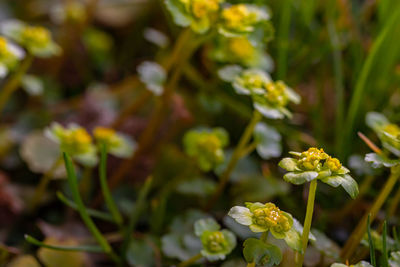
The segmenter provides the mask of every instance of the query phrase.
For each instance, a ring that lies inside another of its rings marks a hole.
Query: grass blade
[[[81,251],[95,253],[103,253],[103,249],[99,246],[88,246],[90,245],[82,246],[58,246],[46,244],[40,241],[29,235],[25,235],[25,240],[30,243],[35,245],[38,246],[50,249],[62,251]]]
[[[382,267],[388,267],[388,259],[387,242],[387,222],[385,219],[384,223],[383,228],[382,243],[383,241],[382,250],[383,255],[382,260]]]
[[[368,242],[369,242],[370,254],[371,264],[374,266],[376,266],[375,249],[374,243],[372,238],[370,224],[370,216],[371,216],[370,214],[368,215],[367,224]]]

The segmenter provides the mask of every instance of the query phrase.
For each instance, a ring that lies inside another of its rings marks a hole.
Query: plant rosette
[[[3,78],[11,71],[17,66],[19,61],[24,58],[25,54],[23,50],[19,47],[16,45],[12,43],[7,39],[1,36],[0,37],[0,78]]]
[[[245,202],[246,207],[238,206],[232,207],[229,212],[228,215],[234,219],[240,224],[248,226],[251,231],[256,233],[265,232],[269,232],[277,239],[282,239],[286,242],[288,246],[297,251],[301,251],[301,237],[299,232],[295,229],[292,215],[279,209],[274,203],[267,203],[265,204],[258,202],[253,203],[249,202]]]
[[[53,40],[51,34],[49,30],[43,27],[37,26],[31,26],[17,20],[12,20],[4,22],[0,25],[2,33],[9,38],[16,42],[27,50],[31,54],[37,57],[44,58],[50,57],[61,53],[61,49]]]
[[[200,169],[204,171],[209,171],[213,169],[219,165],[224,162],[224,148],[228,145],[229,141],[229,137],[227,132],[222,128],[217,128],[211,129],[207,128],[191,129],[184,135],[183,142],[185,150],[187,154],[195,159]]]
[[[234,234],[228,230],[224,229],[220,231],[220,226],[215,220],[211,218],[201,219],[195,222],[194,227],[196,236],[200,238],[203,248],[200,253],[206,258],[210,261],[225,260],[226,255],[230,254],[232,250],[236,247],[236,238]]]
[[[365,261],[362,261],[358,263],[353,265],[350,265],[350,267],[375,267],[369,263]],[[330,266],[333,267],[349,267],[349,265],[338,263],[334,263]]]
[[[119,133],[114,130],[110,128],[102,127],[96,127],[93,131],[93,135],[98,145],[105,144],[107,149],[108,153],[117,157],[123,158],[127,158],[131,157],[134,152],[136,145],[135,141],[129,137],[123,134]]]
[[[45,129],[45,135],[52,140],[59,144],[61,151],[66,153],[74,159],[83,165],[91,167],[97,164],[98,160],[96,147],[92,141],[92,138],[88,132],[82,127],[76,124],[69,124],[66,128],[59,124],[54,122],[49,127]]]
[[[219,33],[227,37],[232,37],[247,36],[252,33],[256,32],[257,29],[266,29],[268,34],[272,35],[272,27],[269,21],[271,16],[270,15],[266,8],[255,5],[247,4],[238,4],[234,5],[226,6],[221,13],[221,17],[218,30],[219,30]]]
[[[292,115],[287,107],[290,102],[297,104],[299,103],[301,99],[299,95],[282,81],[272,81],[268,73],[260,69],[244,69],[236,65],[232,65],[220,69],[218,73],[221,79],[231,83],[237,94],[251,95],[254,108],[261,113],[264,117],[272,119],[283,119],[285,116],[290,118]]]
[[[219,16],[220,8],[220,4],[224,2],[224,0],[166,0],[165,2],[168,10],[169,10],[176,24],[183,27],[186,27],[190,26],[193,31],[200,34],[207,32],[217,21]]]
[[[282,159],[279,163],[280,167],[288,171],[284,176],[284,180],[293,184],[298,185],[318,179],[327,184],[334,187],[342,186],[347,193],[354,199],[358,194],[358,186],[356,182],[349,174],[349,170],[341,164],[339,160],[330,156],[321,149],[313,148],[313,147],[303,152],[288,152],[296,157],[294,158],[289,157]]]

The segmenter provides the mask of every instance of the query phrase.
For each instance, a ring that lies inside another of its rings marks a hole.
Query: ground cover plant
[[[400,2],[393,0],[352,1],[234,0],[4,0],[0,5],[0,265],[13,267],[112,266],[245,266],[322,267],[327,266],[400,267],[399,205],[400,201],[400,48]]]

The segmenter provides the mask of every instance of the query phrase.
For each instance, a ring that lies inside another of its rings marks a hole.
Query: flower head
[[[203,33],[209,30],[213,23],[215,23],[218,18],[218,13],[220,8],[220,4],[225,1],[221,0],[166,0],[166,4],[174,19],[175,23],[181,26],[190,26],[195,32],[199,33]]]
[[[92,166],[96,164],[97,162],[96,148],[92,141],[92,138],[86,130],[80,126],[72,124],[65,128],[58,123],[54,123],[45,130],[45,134],[51,139],[56,142],[60,145],[60,150],[67,153],[81,163],[85,165]]]
[[[209,260],[212,261],[218,260],[222,260],[235,248],[236,244],[236,239],[233,233],[227,230],[220,230],[220,226],[212,217],[207,219],[201,219],[197,221],[194,226],[195,230],[195,234],[199,237],[202,243],[203,247],[201,254]]]
[[[2,22],[1,29],[2,33],[19,44],[28,50],[32,55],[39,57],[49,57],[60,53],[61,49],[52,39],[51,34],[49,30],[43,27],[39,26],[31,26],[24,23],[20,21],[12,20],[13,21]]]
[[[230,209],[228,215],[241,224],[249,227],[252,232],[270,232],[276,239],[285,239],[289,246],[295,249],[299,249],[300,235],[293,227],[294,221],[291,215],[281,210],[273,203],[268,203],[264,204],[259,202],[254,203],[246,202],[246,207],[236,206]]]
[[[5,38],[1,36],[0,37],[0,78],[4,77],[9,71],[10,70],[14,69],[18,62],[18,61],[24,57],[24,52],[18,47]]]
[[[224,154],[223,149],[228,143],[228,134],[224,129],[220,128],[216,128],[214,129],[197,129],[191,130],[185,134],[184,139],[184,144],[186,153],[196,159],[199,166],[202,170],[207,171],[211,170],[224,161]]]
[[[267,11],[263,8],[255,5],[245,4],[237,4],[226,7],[221,14],[221,20],[219,30],[220,33],[228,37],[242,36],[253,32],[256,28],[269,20],[270,16]]]
[[[270,77],[269,74],[259,69],[249,69],[243,70],[241,67],[234,65],[222,68],[219,72],[219,76],[226,81],[231,82],[236,92],[239,94],[251,95],[254,108],[256,109],[267,118],[278,119],[284,118],[286,116],[290,118],[291,114],[287,108],[288,102],[299,103],[300,101],[300,97],[282,81],[273,82]]]
[[[283,158],[278,165],[289,172],[284,175],[284,179],[288,182],[295,184],[301,184],[317,179],[334,187],[341,185],[352,198],[356,197],[358,193],[358,186],[354,179],[348,174],[349,170],[341,164],[339,160],[330,156],[321,149],[310,147],[307,151],[301,152],[289,152],[296,157],[294,158]]]
[[[110,128],[100,127],[96,127],[93,132],[94,137],[96,141],[99,145],[105,144],[109,153],[115,156],[125,158],[130,157],[133,153],[136,146],[135,142],[128,137],[119,133],[114,130]]]

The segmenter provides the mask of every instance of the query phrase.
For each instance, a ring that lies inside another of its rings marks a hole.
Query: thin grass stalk
[[[373,68],[375,60],[379,57],[382,52],[383,45],[387,39],[391,37],[392,31],[396,30],[395,22],[399,19],[400,13],[400,9],[397,9],[388,20],[384,27],[381,31],[376,39],[366,60],[361,70],[361,72],[355,86],[354,92],[352,96],[346,121],[344,127],[342,127],[345,131],[344,140],[342,139],[340,143],[341,145],[341,151],[344,151],[347,144],[349,143],[353,133],[354,128],[354,124],[358,114],[361,102],[364,98],[366,89],[368,88],[367,84],[369,76]]]
[[[111,214],[115,222],[120,226],[122,225],[123,219],[113,199],[112,195],[108,186],[107,177],[107,149],[106,144],[102,143],[101,146],[101,150],[100,167],[99,165],[100,171],[100,182],[102,193],[104,197],[105,203]]]
[[[288,62],[287,61],[288,57],[289,37],[291,17],[291,10],[292,0],[282,0],[281,13],[279,24],[277,40],[278,47],[277,66],[277,79],[281,80],[285,79],[286,75]]]
[[[374,266],[376,266],[375,247],[372,237],[370,224],[370,220],[371,214],[368,214],[367,223],[368,243],[369,241],[370,256],[371,264]]]
[[[30,243],[40,247],[61,251],[81,251],[93,253],[103,253],[103,249],[99,246],[88,246],[90,245],[84,246],[59,246],[46,244],[36,239],[29,235],[25,235],[25,240]]]
[[[185,261],[180,263],[178,266],[179,267],[185,267],[189,266],[193,264],[197,261],[203,257],[200,253],[198,254],[197,254],[189,259]]]
[[[367,222],[369,214],[370,214],[371,223],[375,219],[377,214],[388,197],[399,178],[400,174],[400,166],[396,166],[391,168],[391,173],[383,188],[381,190],[370,209],[363,217],[348,239],[345,245],[342,249],[341,254],[342,259],[347,260],[353,255],[356,249],[365,233],[367,226]]]
[[[103,251],[104,252],[109,255],[112,260],[118,264],[120,263],[120,259],[114,252],[112,248],[108,242],[102,234],[98,229],[90,217],[83,202],[79,193],[79,191],[76,174],[70,157],[64,152],[63,155],[66,168],[68,181],[73,197],[74,201],[77,205],[78,211],[83,221],[96,240],[99,244]]]
[[[382,242],[383,242],[382,247],[382,264],[383,266],[381,267],[387,267],[389,266],[388,259],[387,241],[387,221],[385,220],[383,225],[383,229]]]

